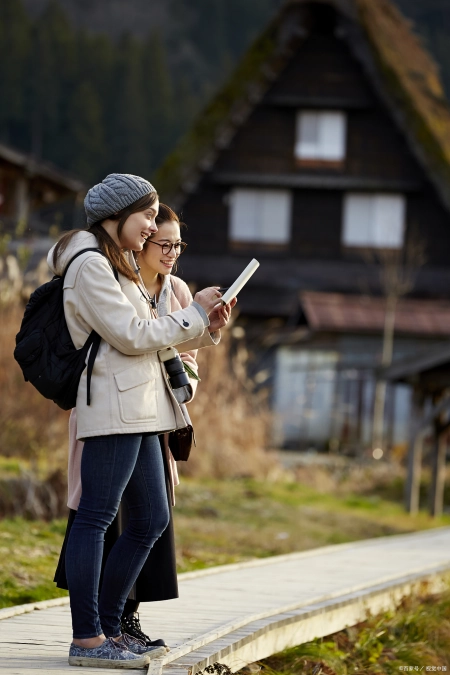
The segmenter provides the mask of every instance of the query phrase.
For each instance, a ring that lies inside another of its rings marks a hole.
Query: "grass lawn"
[[[382,499],[375,495],[364,497],[353,495],[342,497],[319,493],[306,486],[295,483],[265,483],[252,480],[197,481],[184,478],[177,490],[177,504],[174,511],[177,545],[178,567],[180,572],[221,564],[309,549],[320,546],[385,535],[402,533],[450,524],[450,515],[434,520],[423,512],[413,518],[404,513],[401,505]],[[65,520],[56,520],[50,523],[18,519],[0,520],[0,607],[36,601],[66,595],[51,582],[65,530]]]
[[[381,614],[333,635],[304,644],[272,656],[260,662],[261,675],[365,675],[398,675],[404,672],[450,672],[450,589],[443,594],[419,598],[407,597],[395,612]]]

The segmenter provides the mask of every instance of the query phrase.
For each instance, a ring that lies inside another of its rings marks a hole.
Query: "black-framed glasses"
[[[147,239],[147,243],[152,243],[157,245],[161,247],[163,254],[168,255],[171,251],[173,247],[177,256],[181,255],[184,251],[188,243],[182,242],[171,243],[165,242],[164,245],[150,239]]]

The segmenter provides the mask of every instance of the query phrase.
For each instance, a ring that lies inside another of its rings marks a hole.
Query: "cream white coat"
[[[212,344],[200,312],[192,305],[163,317],[155,319],[136,284],[120,274],[117,282],[107,258],[96,252],[88,252],[79,256],[70,266],[64,281],[64,307],[67,324],[75,346],[80,349],[93,329],[103,338],[96,358],[91,381],[91,405],[86,404],[86,370],[82,374],[77,397],[77,439],[120,433],[163,432],[186,426],[186,422],[167,381],[164,366],[158,361],[157,350],[170,346],[179,346],[181,352]],[[59,258],[56,267],[52,262],[53,249],[49,252],[48,263],[54,273],[61,274],[70,259],[81,249],[98,247],[94,234],[81,232],[74,235],[69,245]]]

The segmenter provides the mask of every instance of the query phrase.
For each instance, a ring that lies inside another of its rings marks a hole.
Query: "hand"
[[[209,316],[218,305],[219,302],[222,295],[219,291],[219,286],[215,287],[210,287],[206,288],[201,291],[197,292],[194,297],[194,301],[200,304],[207,314]]]
[[[230,318],[231,314],[231,309],[236,305],[237,299],[235,296],[228,304],[224,305],[220,305],[214,309],[212,313],[209,315],[210,323],[208,330],[211,334],[212,333],[226,326]]]

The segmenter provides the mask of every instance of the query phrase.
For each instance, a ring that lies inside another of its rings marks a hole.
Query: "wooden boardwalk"
[[[438,591],[450,569],[450,528],[440,528],[419,533],[381,538],[334,546],[180,575],[180,599],[141,605],[141,624],[152,637],[164,637],[172,649],[166,656],[152,662],[149,669],[150,675],[190,675],[217,661],[229,665],[234,672],[246,664],[288,647],[334,632],[363,619],[368,610],[375,612],[394,606],[400,598],[427,584],[429,589]],[[75,671],[66,662],[71,635],[69,606],[66,599],[50,601],[51,607],[32,609],[33,605],[0,610],[0,675],[30,675],[39,670],[54,675]],[[100,669],[77,669],[87,673],[101,673]]]

